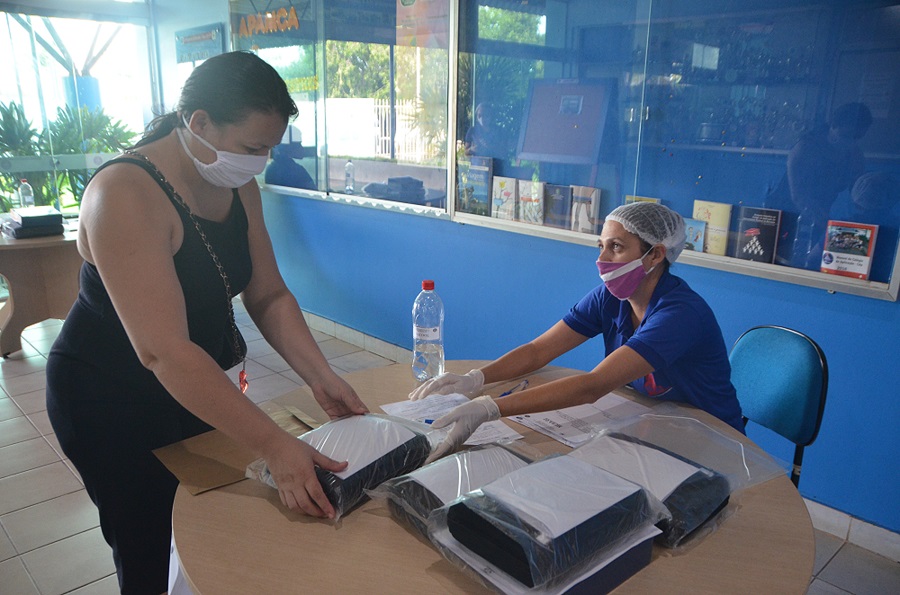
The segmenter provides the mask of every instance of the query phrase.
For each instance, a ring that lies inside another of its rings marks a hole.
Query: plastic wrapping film
[[[544,588],[565,581],[597,560],[607,556],[638,532],[650,528],[665,515],[664,507],[641,487],[606,471],[568,456],[556,456],[537,462],[515,471],[436,510],[429,519],[429,535],[445,556],[458,564],[461,557],[447,546],[446,532],[460,545],[516,581],[524,588]],[[496,585],[492,577],[481,574],[483,580]],[[480,569],[468,564],[468,568],[480,573]]]
[[[598,435],[577,448],[567,455],[601,468],[642,486],[666,506],[669,516],[656,525],[663,531],[656,541],[665,547],[676,547],[704,523],[725,507],[729,501],[730,491],[728,480],[722,475],[667,450],[633,437],[613,432]]]
[[[427,539],[427,520],[433,511],[469,492],[479,488],[515,470],[522,468],[530,462],[500,446],[486,445],[445,457],[412,472],[386,481],[368,492],[371,497],[385,499],[393,516],[417,531]]]
[[[365,414],[333,420],[298,437],[324,455],[337,461],[348,461],[348,467],[343,471],[334,473],[317,467],[316,473],[324,492],[335,509],[336,521],[366,498],[365,490],[373,488],[386,480],[409,472],[421,466],[431,452],[432,446],[427,425],[380,414]],[[246,475],[272,486],[277,487],[264,461],[260,459],[247,466]]]
[[[731,493],[768,481],[785,473],[788,467],[783,461],[778,461],[754,444],[741,442],[697,419],[692,408],[668,401],[653,408],[653,412],[638,415],[628,423],[612,428],[616,433],[634,438],[679,456],[705,468],[715,471],[727,479]]]

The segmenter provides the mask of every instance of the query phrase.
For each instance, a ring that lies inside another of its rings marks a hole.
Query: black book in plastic
[[[397,520],[407,524],[427,538],[427,521],[432,512],[466,493],[477,489],[511,472],[527,465],[528,461],[500,446],[494,445],[481,448],[475,448],[446,457],[410,473],[388,480],[370,492],[373,497],[385,497],[392,514]]]
[[[447,526],[451,535],[466,548],[529,588],[540,586],[559,580],[574,569],[584,567],[602,553],[610,551],[625,539],[655,520],[652,508],[642,488],[608,472],[568,456],[560,456],[533,463],[465,496],[447,509]]]
[[[669,450],[631,436],[613,432],[592,438],[568,455],[616,474],[643,487],[668,509],[670,516],[658,522],[657,526],[663,533],[656,538],[657,543],[666,547],[676,547],[728,504],[730,495],[730,486],[726,477]]]
[[[430,454],[431,447],[427,437],[417,426],[428,427],[421,424],[377,414],[367,414],[350,416],[328,422],[317,428],[298,437],[332,460],[349,462],[348,467],[342,472],[332,472],[317,468],[316,473],[325,494],[335,509],[335,521],[367,499],[366,490],[374,488],[386,480],[409,472],[421,466]],[[263,482],[273,487],[277,486],[264,460],[258,459],[246,467],[246,476]]]
[[[331,421],[301,436],[302,440],[334,460],[346,460],[350,463],[345,471],[337,473],[316,468],[316,473],[326,495],[336,510],[338,518],[366,499],[365,490],[373,488],[386,480],[411,471],[421,466],[430,454],[430,445],[425,434],[415,432],[406,425],[388,417],[375,414],[359,415]]]

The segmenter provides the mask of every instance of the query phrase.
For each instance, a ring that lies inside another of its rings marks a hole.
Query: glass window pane
[[[447,33],[449,26],[449,1],[439,0],[413,3],[379,0],[364,4],[338,2],[326,4],[324,22],[327,37],[325,56],[327,97],[325,107],[329,190],[408,203],[444,208],[446,195],[448,66]]]
[[[715,13],[676,0],[657,0],[654,5],[648,48],[646,99],[649,117],[643,130],[635,194],[658,198],[687,217],[721,217],[721,222],[706,221],[706,239],[694,248],[731,257],[889,282],[897,249],[900,184],[900,97],[899,6],[867,1],[810,4],[805,2],[757,3],[761,11],[748,11],[746,2],[719,2]],[[867,231],[865,225],[879,225],[877,232]],[[838,220],[860,225],[828,224]],[[849,236],[855,247],[843,245]]]
[[[872,0],[812,3],[799,0],[702,3],[668,0],[536,2],[522,3],[503,0],[461,1],[457,147],[459,158],[457,211],[595,234],[604,215],[617,205],[634,200],[658,200],[692,220],[691,249],[716,255],[889,283],[897,255],[900,212],[900,45],[900,5]]]
[[[523,3],[494,0],[470,0],[462,3],[461,11],[457,134],[458,178],[457,211],[594,234],[606,214],[621,201],[626,186],[633,184],[642,109],[644,48],[648,2],[609,2],[599,11],[597,1],[577,0],[565,3]],[[643,18],[644,32],[634,23]]]
[[[309,170],[318,190],[445,208],[447,169],[447,133],[449,0],[431,0],[412,3],[381,0],[363,3],[346,0],[322,4],[323,14],[317,14],[314,3],[297,9],[289,2],[267,3],[267,13],[258,12],[251,2],[231,0],[235,48],[255,50],[285,77],[301,112],[294,126],[302,137],[303,159],[292,155],[289,159]],[[303,187],[288,179],[278,185]],[[270,52],[275,48],[281,48],[278,56]],[[288,157],[280,156],[289,169]],[[280,183],[270,176],[269,183]]]
[[[0,187],[6,209],[15,204],[18,179],[26,178],[34,189],[36,204],[55,204],[65,212],[77,212],[84,186],[92,170],[136,139],[150,113],[150,81],[145,27],[94,20],[45,17],[0,12],[0,19],[8,36],[0,36],[2,54],[14,58],[0,65],[0,77],[13,83],[0,88]]]

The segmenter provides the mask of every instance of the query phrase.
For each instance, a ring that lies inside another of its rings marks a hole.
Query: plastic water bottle
[[[413,374],[417,380],[421,382],[442,374],[444,369],[443,329],[444,313],[443,302],[438,294],[434,290],[434,280],[423,280],[422,285],[422,290],[416,298],[412,309],[414,346],[412,368]]]
[[[35,202],[33,189],[26,179],[20,179],[19,194],[19,202],[22,207],[34,206]]]
[[[355,167],[352,160],[348,160],[345,166],[345,187],[344,191],[348,194],[353,194],[355,185]]]

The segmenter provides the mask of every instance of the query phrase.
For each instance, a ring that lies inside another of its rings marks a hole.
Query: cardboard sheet
[[[217,429],[155,450],[154,454],[192,495],[234,483],[245,479],[245,470],[248,464],[258,458],[256,454],[237,444]],[[279,426],[297,436],[319,426],[320,422],[310,414],[290,403],[296,401],[299,396],[291,393],[279,399],[284,403],[268,402],[264,410]]]

